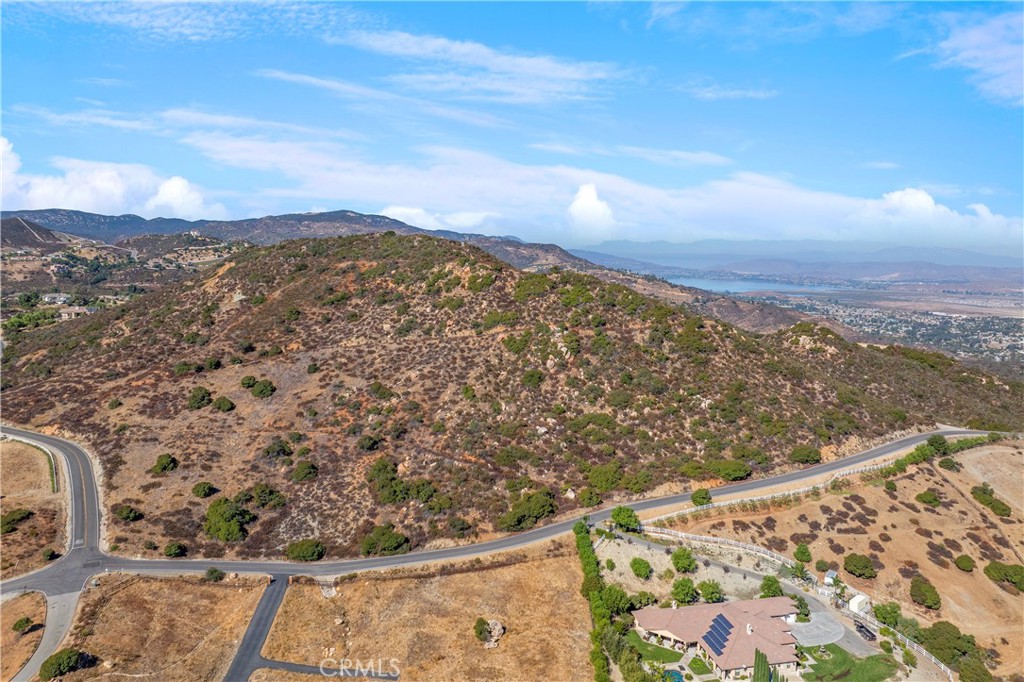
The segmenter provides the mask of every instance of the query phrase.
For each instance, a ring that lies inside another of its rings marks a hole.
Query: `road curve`
[[[81,591],[88,580],[96,574],[119,571],[158,574],[178,574],[203,571],[212,566],[227,572],[272,574],[281,582],[294,575],[332,576],[371,570],[379,570],[424,563],[462,559],[518,548],[544,541],[570,531],[581,516],[490,541],[449,548],[414,552],[398,556],[376,557],[304,564],[282,561],[257,561],[202,559],[130,559],[107,554],[99,547],[101,506],[91,459],[79,445],[61,438],[2,425],[0,434],[41,445],[64,458],[68,480],[72,534],[71,545],[66,554],[42,570],[0,583],[0,595],[10,595],[28,591],[41,591],[49,600],[59,598],[64,605]],[[876,458],[890,455],[924,441],[931,435],[960,436],[985,435],[982,431],[944,427],[931,432],[910,435],[847,457],[764,479],[749,480],[716,488],[716,494],[748,493],[752,496],[770,492],[772,488],[851,468]],[[70,628],[74,610],[63,608],[48,612],[44,638],[34,655],[14,680],[30,680]],[[689,502],[691,494],[687,492],[626,503],[637,512]],[[587,514],[593,523],[610,519],[611,509],[601,509]]]

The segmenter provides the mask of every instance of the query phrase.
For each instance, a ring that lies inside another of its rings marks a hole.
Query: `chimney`
[[[753,629],[752,625],[748,623],[746,626],[746,631],[748,635],[752,635]]]

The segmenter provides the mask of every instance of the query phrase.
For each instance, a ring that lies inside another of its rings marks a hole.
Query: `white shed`
[[[857,594],[849,600],[849,609],[856,613],[869,613],[870,605],[870,600],[865,594]]]

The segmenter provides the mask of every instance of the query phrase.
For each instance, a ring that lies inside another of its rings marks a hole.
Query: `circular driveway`
[[[845,627],[839,620],[826,610],[812,610],[809,623],[793,623],[792,628],[792,633],[800,645],[808,647],[834,643],[842,639],[845,632]]]

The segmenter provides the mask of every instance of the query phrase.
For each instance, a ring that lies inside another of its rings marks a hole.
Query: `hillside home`
[[[43,302],[47,304],[65,305],[70,302],[71,298],[70,294],[58,293],[51,293],[42,295]]]
[[[69,306],[64,308],[59,311],[59,316],[60,320],[68,320],[77,318],[86,315],[92,314],[98,311],[98,307]]]
[[[675,608],[646,607],[633,612],[637,631],[644,640],[672,648],[678,651],[697,653],[710,665],[721,680],[733,680],[753,673],[756,649],[764,653],[771,668],[781,674],[796,674],[798,660],[795,639],[791,633],[791,624],[796,621],[797,610],[794,602],[788,596],[764,599],[747,600],[714,604],[704,604]]]

